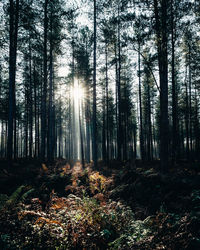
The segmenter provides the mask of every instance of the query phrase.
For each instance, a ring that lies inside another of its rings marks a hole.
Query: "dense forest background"
[[[161,159],[162,171],[167,171],[168,159],[174,163],[178,160],[185,159],[192,161],[199,160],[200,144],[200,100],[199,96],[200,86],[200,63],[199,24],[200,6],[198,1],[178,1],[174,0],[164,1],[130,1],[126,0],[108,1],[52,1],[18,0],[14,1],[1,1],[0,76],[0,158],[14,159],[19,158],[36,158],[52,160],[58,157],[89,162],[101,159],[108,162],[112,159],[124,160],[140,158],[146,161]]]
[[[130,249],[147,250],[200,250],[200,244],[200,1],[192,0],[0,0],[0,172],[0,249],[5,249],[106,250],[126,250]]]

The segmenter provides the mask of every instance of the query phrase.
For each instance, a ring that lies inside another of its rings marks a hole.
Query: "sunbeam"
[[[71,88],[71,93],[72,97],[76,100],[81,101],[84,99],[85,95],[85,91],[83,87],[77,82],[75,81],[74,87]]]

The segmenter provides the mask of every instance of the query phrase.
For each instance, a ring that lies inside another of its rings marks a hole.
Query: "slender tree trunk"
[[[139,106],[140,122],[140,147],[141,159],[144,160],[144,143],[143,126],[143,120],[142,105],[142,101],[141,84],[141,70],[140,66],[141,68],[140,50],[140,44],[139,42],[138,58],[138,63],[139,71],[138,69],[139,83]]]
[[[59,158],[63,157],[62,156],[62,150],[63,149],[62,145],[63,147],[62,142],[62,137],[63,133],[62,128],[62,114],[61,116],[62,112],[61,98],[60,96],[59,109],[59,129],[58,127],[59,131],[59,140],[58,144],[59,150]]]
[[[91,128],[90,124],[91,122],[90,107],[90,96],[89,87],[87,84],[87,90],[86,99],[88,100],[86,104],[86,137],[87,151],[86,156],[87,154],[86,159],[87,157],[87,162],[90,162],[91,149],[90,144],[91,141],[90,136],[90,126]]]
[[[117,139],[118,143],[117,147],[118,151],[117,156],[118,154],[118,159],[119,161],[122,160],[122,151],[123,139],[122,141],[123,136],[122,123],[121,100],[121,48],[120,25],[120,19],[119,14],[120,10],[119,9],[119,4],[118,6],[118,41],[118,83],[117,89],[118,101],[118,137]]]
[[[36,83],[37,85],[36,80],[36,67],[35,63],[36,64],[34,60],[33,65],[33,79],[34,95],[34,119],[35,125],[34,123],[35,129],[35,143],[34,156],[35,158],[38,157],[38,151],[37,153],[38,145],[38,137],[37,122],[37,87]]]
[[[4,130],[3,125],[3,120],[1,120],[1,138],[0,151],[0,157],[3,158],[3,154],[4,150],[3,149],[4,140],[3,131],[4,133],[3,128]]]
[[[9,17],[9,37],[10,41],[9,48],[9,99],[8,120],[8,128],[7,149],[7,157],[10,163],[13,155],[13,123],[15,116],[16,109],[15,106],[15,88],[16,70],[17,50],[17,45],[18,29],[19,9],[19,0],[16,0],[15,7],[14,9],[14,1],[10,0]]]
[[[79,114],[79,122],[80,136],[81,151],[81,157],[82,165],[83,169],[85,167],[84,152],[83,137],[82,125],[81,120],[81,112],[80,108],[81,110],[80,100],[78,104]]]
[[[134,159],[138,158],[137,157],[137,138],[136,129],[135,127],[133,133],[134,147]]]
[[[192,139],[193,137],[192,124],[193,126],[192,121],[192,77],[191,60],[191,46],[189,43],[189,60],[188,64],[189,62],[188,68],[189,66],[189,101],[188,99],[189,103],[189,134],[190,142],[189,140],[190,148],[190,160],[191,160],[194,158],[192,157],[193,153],[193,144]]]
[[[198,160],[200,159],[200,153],[199,155],[200,149],[200,129],[198,115],[198,105],[197,92],[197,88],[195,85],[195,123],[194,127],[195,135],[195,159]]]
[[[109,102],[108,97],[109,99],[108,92],[108,51],[107,44],[106,42],[105,48],[106,64],[106,160],[108,165],[109,161],[109,150],[110,152],[109,143]]]
[[[17,157],[17,125],[16,110],[16,99],[15,97],[14,106],[15,109],[14,114],[15,114],[14,121],[14,159],[18,158]]]
[[[72,109],[73,121],[72,135],[73,140],[72,138],[73,150],[73,159],[76,160],[77,160],[78,156],[77,147],[77,139],[76,124],[75,107],[75,100],[73,97],[73,107],[72,105],[73,111]],[[73,37],[72,44],[72,87],[75,88],[75,47],[74,49],[75,43],[74,39]]]
[[[68,130],[68,159],[71,159],[72,155],[72,150],[73,152],[72,145],[72,124],[71,109],[71,105],[70,90],[70,86],[68,92],[69,109],[69,115]]]
[[[28,94],[29,88],[28,90],[27,82],[25,88],[25,128],[24,126],[25,133],[25,137],[24,150],[25,158],[28,158],[28,148],[29,150],[28,143],[28,136],[29,128],[28,130],[29,120],[29,111],[28,104],[29,106],[29,102],[28,98],[29,100]]]
[[[168,31],[167,30],[167,14],[168,0],[161,0],[161,15],[159,18],[158,1],[154,0],[154,8],[156,23],[156,32],[157,38],[158,56],[159,70],[160,84],[160,154],[161,166],[161,170],[163,173],[167,172],[168,168],[168,153],[169,135],[169,131],[168,108],[168,59],[167,42],[168,38],[167,35]]]
[[[43,78],[42,105],[41,124],[41,157],[43,161],[45,160],[46,150],[46,117],[46,109],[47,91],[47,41],[48,23],[47,9],[48,7],[48,0],[45,0],[44,7],[44,31],[43,50]]]
[[[148,110],[148,161],[151,161],[152,159],[152,150],[153,152],[152,145],[152,130],[151,115],[151,104],[150,91],[150,87],[148,83],[147,90],[147,97],[148,101],[147,99],[148,105],[147,104]]]
[[[185,121],[186,135],[186,156],[188,161],[190,157],[189,144],[189,105],[188,90],[187,77],[186,78],[185,81],[185,85],[186,97],[185,95],[186,101],[185,99],[186,105]],[[187,72],[186,70],[186,75],[187,76]]]
[[[53,140],[54,142],[53,135],[53,100],[53,48],[52,39],[51,37],[50,46],[50,71],[49,88],[49,116],[48,114],[49,120],[49,124],[48,122],[49,130],[49,134],[48,132],[49,137],[48,142],[49,142],[48,147],[48,159],[51,163],[52,162],[54,155],[54,147]],[[51,19],[50,28],[52,34],[52,18],[51,16]]]
[[[125,109],[123,112],[123,120],[122,118],[123,122],[123,160],[127,160],[127,134],[128,118],[127,112]],[[128,107],[128,105],[127,98],[128,100],[127,94],[127,90],[126,81],[124,84],[124,97]]]
[[[119,130],[118,119],[118,68],[117,51],[117,46],[116,41],[114,46],[115,56],[115,78],[116,82],[115,91],[115,100],[116,98],[115,107],[116,105],[115,112],[116,128],[116,136],[117,142],[116,140],[114,150],[115,154],[114,152],[115,157],[117,157],[118,147]]]
[[[31,41],[29,41],[29,51],[30,55],[29,62],[29,158],[32,158],[33,142],[33,111],[32,94],[32,58],[31,45]]]
[[[172,117],[173,123],[172,134],[172,161],[174,165],[176,162],[177,157],[178,139],[179,135],[178,135],[177,116],[177,95],[175,77],[175,44],[174,25],[174,9],[173,11],[174,5],[173,7],[174,0],[171,0],[171,37],[172,55],[172,59],[171,64],[172,70],[171,74],[172,78]]]
[[[105,98],[106,100],[105,93],[105,89],[104,89],[102,106],[103,110],[103,114],[102,121],[103,119],[102,134],[102,153],[104,163],[106,160],[106,130],[105,132],[106,128],[106,118],[105,120],[106,116],[105,118],[106,114],[105,116],[106,110],[106,103]]]
[[[94,0],[94,43],[93,60],[93,157],[94,165],[96,168],[97,164],[97,130],[96,113],[96,44],[97,32],[96,15],[96,0]]]

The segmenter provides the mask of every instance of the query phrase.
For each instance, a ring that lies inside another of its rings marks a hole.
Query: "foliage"
[[[94,172],[93,174],[89,175],[90,187],[91,192],[94,193],[95,193],[95,191],[101,192],[105,192],[106,186],[106,177],[104,176],[99,174],[99,172]]]
[[[177,244],[180,249],[199,249],[199,200],[199,182],[186,181],[186,174],[193,176],[192,172],[179,173],[179,178],[173,173],[173,177],[158,175],[154,169],[144,170],[138,168],[130,170],[114,170],[115,176],[105,177],[102,172],[92,171],[92,168],[86,170],[74,168],[70,169],[65,165],[57,167],[49,166],[46,174],[41,173],[41,164],[38,168],[38,175],[31,185],[21,185],[9,196],[1,195],[3,207],[0,216],[0,228],[1,232],[0,245],[1,249],[116,249],[155,249],[155,244],[157,248],[176,249]],[[60,190],[60,193],[52,190],[50,182],[56,179],[55,190]],[[58,189],[56,185],[60,185],[60,178],[64,181],[63,190]],[[162,196],[161,202],[157,202],[154,195],[158,198]],[[5,205],[9,199],[13,200],[9,206]],[[64,172],[63,178],[59,175]],[[37,185],[33,185],[36,180]],[[171,207],[172,202],[173,212]]]
[[[133,213],[132,213],[131,209],[123,205],[119,202],[114,202],[112,201],[108,202],[103,206],[98,203],[96,199],[88,197],[81,198],[71,194],[66,198],[59,198],[54,195],[50,198],[48,212],[36,212],[26,210],[26,205],[24,205],[18,217],[23,226],[32,231],[35,238],[39,238],[45,234],[54,241],[59,240],[60,245],[64,244],[67,249],[73,247],[85,247],[91,249],[101,244],[105,245],[117,236],[123,233],[135,240],[139,239],[139,234],[144,234],[140,226],[140,222],[135,222]],[[131,236],[131,232],[136,232],[135,235]],[[36,246],[39,247],[41,243]],[[95,243],[93,240],[95,237]]]
[[[9,198],[6,194],[0,194],[0,209],[1,209]]]

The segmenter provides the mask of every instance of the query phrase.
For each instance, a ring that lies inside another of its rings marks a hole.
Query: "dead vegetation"
[[[28,165],[24,166],[19,164],[18,169],[6,171],[3,167],[0,171],[0,179],[4,181],[4,187],[0,199],[0,229],[1,233],[0,244],[0,249],[192,249],[200,249],[200,223],[199,219],[200,203],[200,174],[186,168],[171,172],[166,175],[161,175],[152,168],[146,169],[139,167],[128,167],[121,164],[121,168],[112,166],[109,170],[104,166],[97,170],[92,169],[91,165],[87,165],[84,170],[78,161],[73,167],[63,159],[50,166],[44,164]],[[19,184],[19,175],[23,176]],[[15,189],[10,183],[15,184]],[[17,182],[13,182],[16,177]]]

